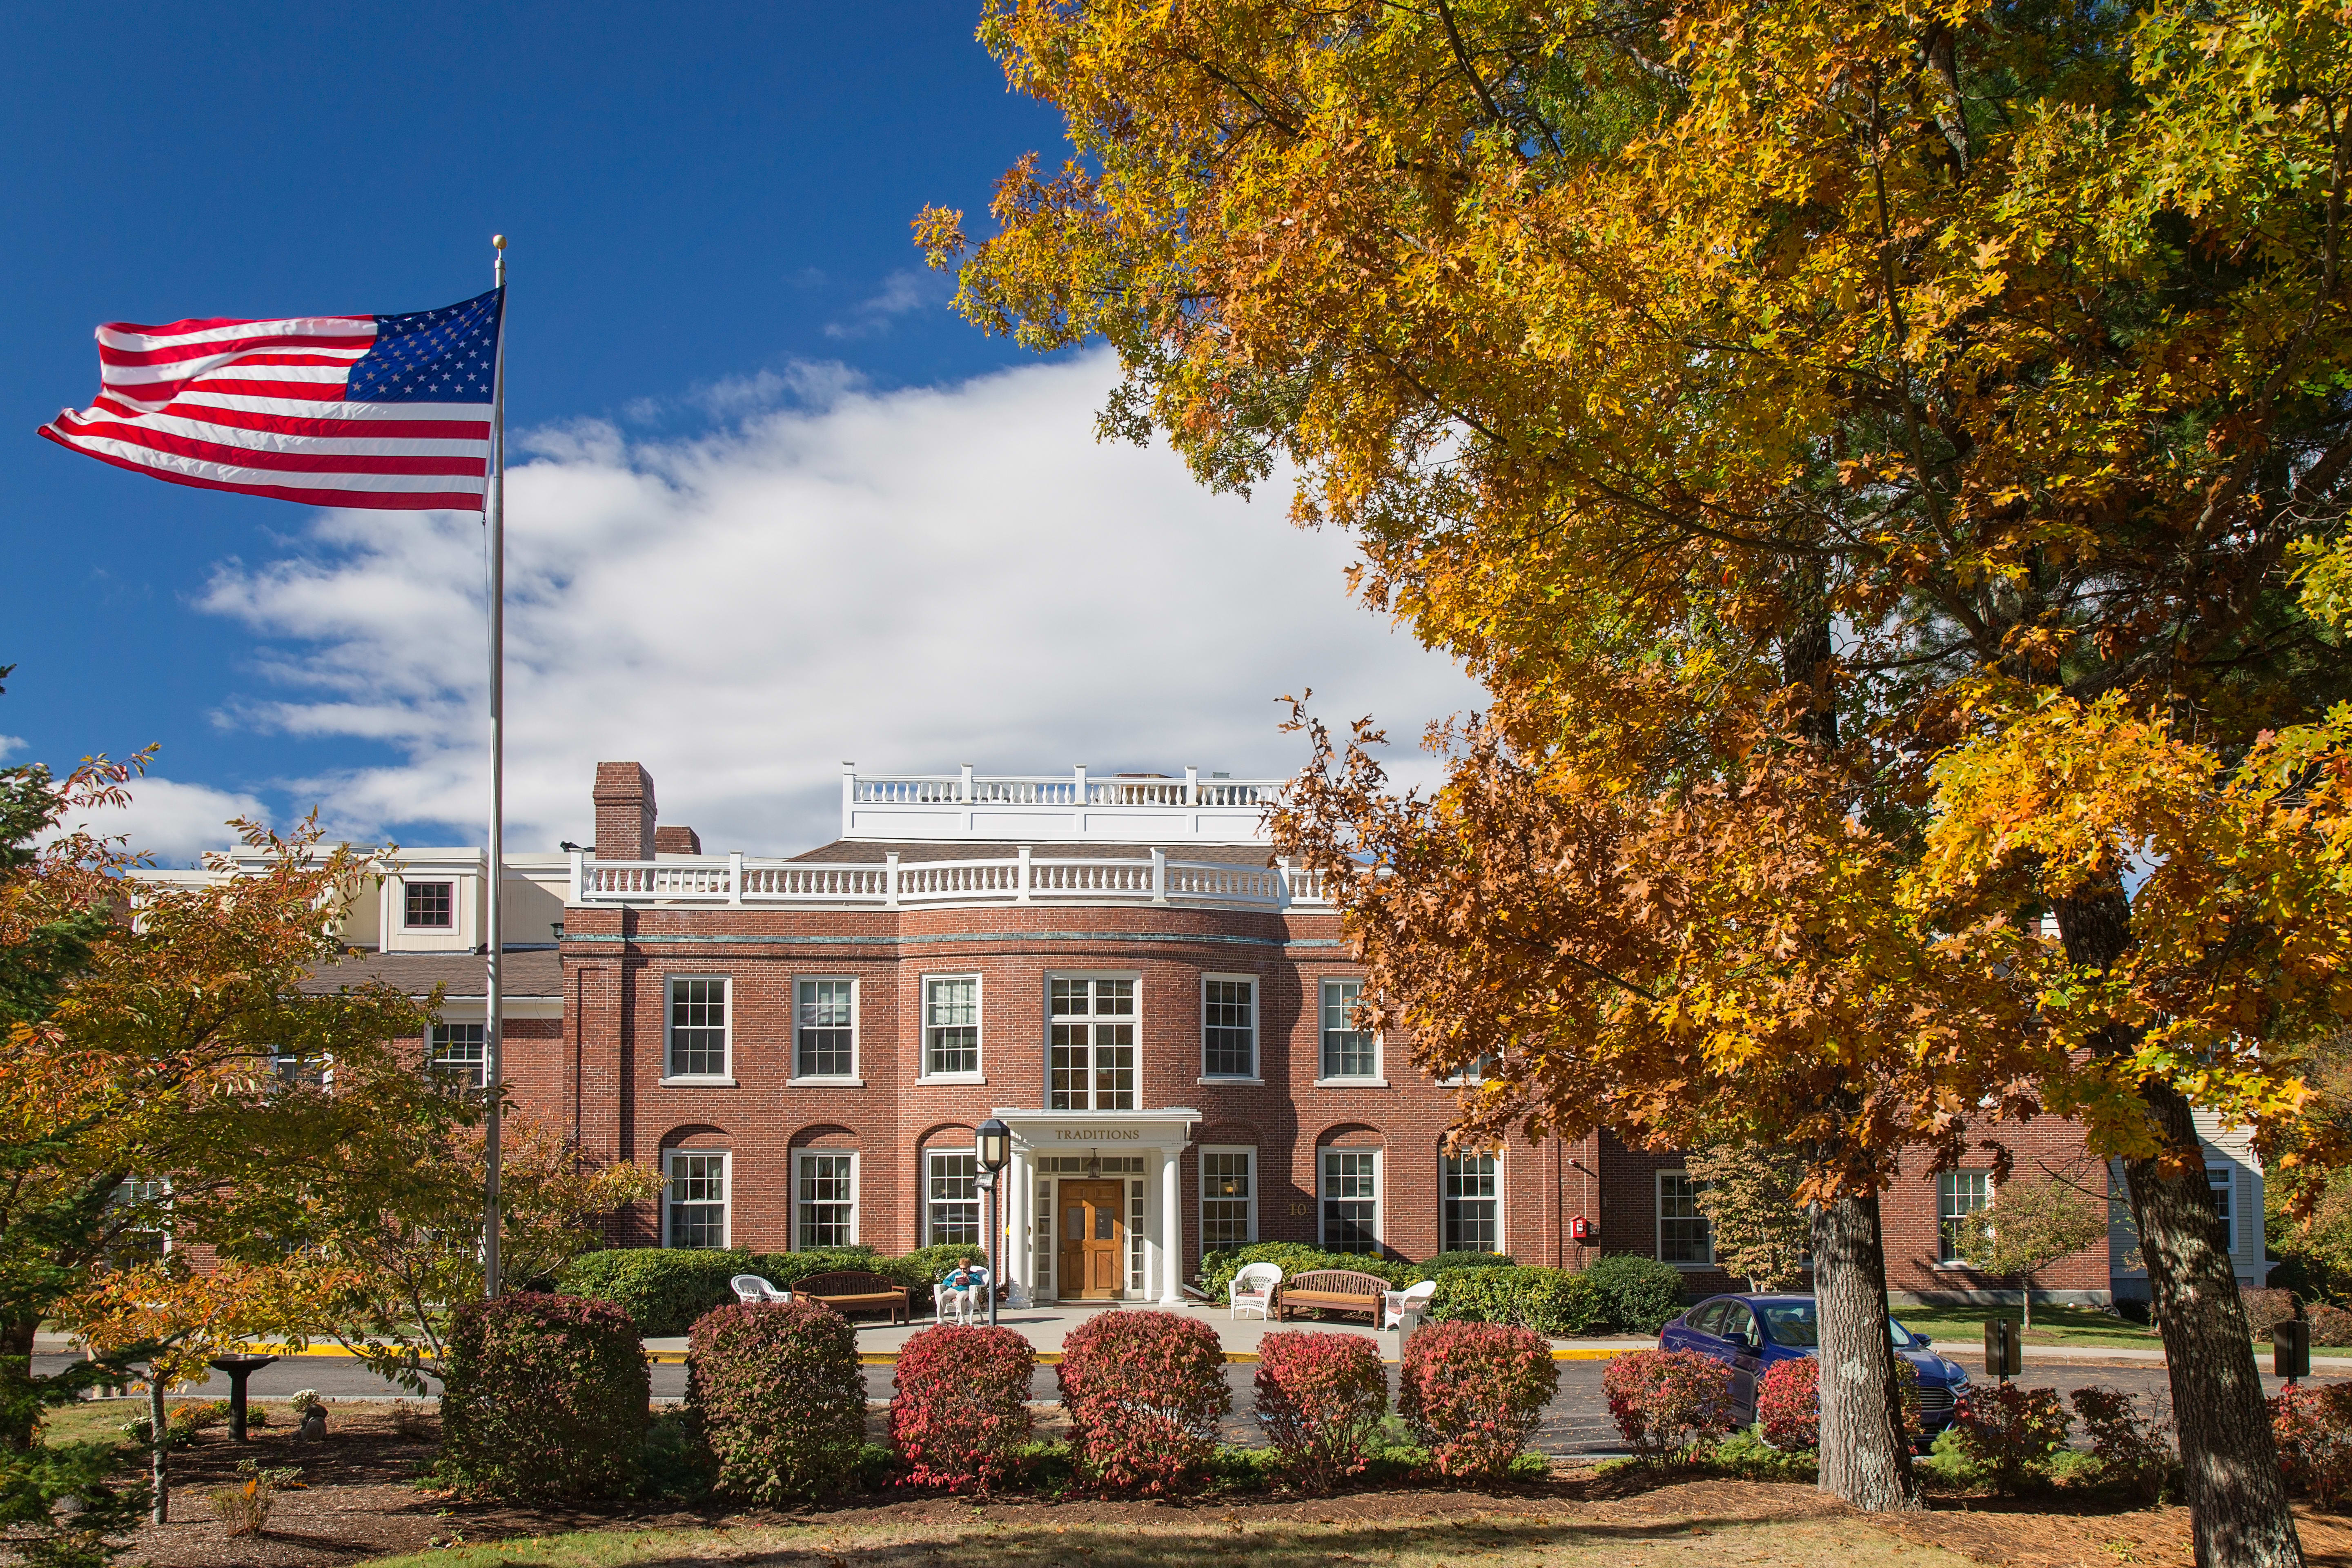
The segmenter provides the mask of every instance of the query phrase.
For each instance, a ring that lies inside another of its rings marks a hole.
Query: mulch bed
[[[237,1446],[215,1429],[173,1455],[173,1523],[142,1530],[127,1558],[163,1568],[332,1568],[426,1547],[606,1526],[635,1529],[755,1524],[811,1516],[710,1508],[511,1508],[455,1500],[415,1484],[436,1451],[436,1420],[427,1413],[399,1418],[379,1407],[337,1405],[324,1443],[300,1443],[282,1426],[256,1430],[253,1442]],[[1356,1492],[1315,1500],[1223,1496],[1190,1501],[996,1500],[990,1508],[1008,1521],[1049,1509],[1057,1525],[1105,1524],[1201,1509],[1259,1519],[1373,1523],[1499,1512],[1573,1519],[1590,1524],[1753,1522],[1836,1516],[1845,1510],[1806,1486],[1705,1479],[1671,1482],[1634,1473],[1599,1477],[1587,1468],[1561,1468],[1550,1482],[1491,1490],[1430,1489]],[[1872,1521],[1903,1542],[1944,1547],[2003,1568],[2078,1568],[2121,1563],[2191,1568],[2187,1511],[2181,1508],[2105,1510],[2068,1499],[2061,1512],[2050,1500],[1937,1499],[1927,1514]],[[207,1495],[236,1484],[236,1463],[250,1458],[265,1467],[300,1465],[305,1484],[278,1494],[265,1534],[233,1538],[213,1515]],[[875,1524],[970,1521],[970,1502],[927,1495],[822,1510],[830,1522]],[[2297,1511],[2312,1568],[2352,1568],[2352,1518]]]

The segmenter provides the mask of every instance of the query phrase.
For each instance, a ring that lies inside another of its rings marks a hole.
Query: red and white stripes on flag
[[[153,327],[119,323],[98,328],[102,390],[91,408],[65,412],[37,433],[72,450],[172,482],[325,506],[396,510],[481,510],[490,455],[491,407],[503,297],[497,291],[459,305],[404,316],[318,316],[261,321],[198,319]]]

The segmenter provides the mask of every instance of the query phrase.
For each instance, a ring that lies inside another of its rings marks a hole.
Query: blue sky
[[[971,35],[975,7],[901,0],[891,5],[231,7],[152,9],[128,31],[119,11],[49,6],[16,12],[0,72],[7,236],[0,244],[0,521],[9,569],[0,721],[9,762],[163,744],[140,830],[167,859],[201,847],[224,802],[283,816],[317,802],[353,835],[474,843],[479,604],[466,605],[467,534],[449,519],[342,515],[148,482],[36,440],[35,426],[95,393],[97,321],[431,308],[486,286],[493,229],[512,237],[508,400],[520,458],[515,500],[526,607],[521,690],[539,723],[521,747],[518,842],[583,834],[588,760],[644,754],[673,820],[694,811],[763,851],[821,837],[840,759],[910,771],[1286,766],[1269,698],[1312,680],[1412,730],[1467,695],[1457,676],[1339,598],[1344,542],[1292,534],[1276,494],[1246,505],[1192,493],[1167,456],[1096,449],[1089,416],[1111,374],[1099,353],[1045,367],[955,318],[908,240],[910,216],[929,200],[980,211],[996,175],[1023,152],[1060,148],[1057,117],[1013,95]],[[1191,683],[1167,683],[1166,645],[1218,647]]]

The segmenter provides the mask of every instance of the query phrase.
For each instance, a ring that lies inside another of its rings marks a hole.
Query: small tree
[[[1999,1187],[1991,1205],[1976,1215],[1962,1239],[1961,1255],[1974,1268],[2018,1281],[2024,1325],[2031,1328],[2031,1294],[2036,1276],[2054,1263],[2105,1241],[2108,1233],[2108,1205],[2104,1195],[2094,1195],[2072,1177],[2044,1171],[2042,1179],[2021,1181]]]
[[[1686,1173],[1700,1185],[1696,1203],[1708,1221],[1717,1261],[1728,1274],[1745,1279],[1753,1291],[1790,1289],[1802,1282],[1811,1226],[1810,1208],[1795,1196],[1805,1176],[1803,1159],[1795,1152],[1747,1145],[1722,1145],[1694,1152],[1685,1159]]]

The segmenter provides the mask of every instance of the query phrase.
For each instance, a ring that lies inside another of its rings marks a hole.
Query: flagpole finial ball
[[[501,234],[492,236],[492,243],[495,249],[503,250],[507,246],[506,237]]]

